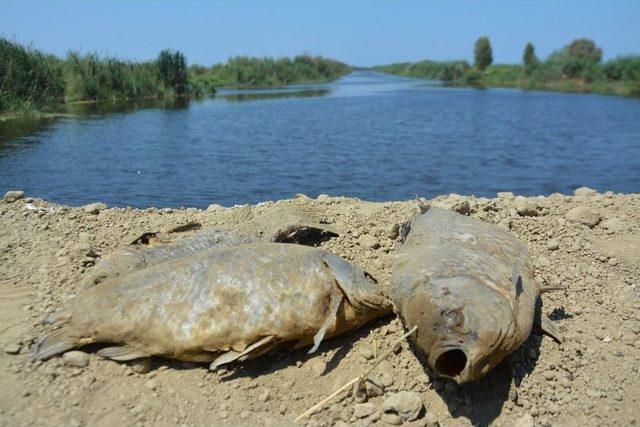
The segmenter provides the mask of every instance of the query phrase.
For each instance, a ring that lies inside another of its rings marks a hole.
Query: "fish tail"
[[[78,338],[70,334],[70,330],[68,327],[64,327],[44,336],[37,342],[30,356],[30,361],[40,360],[44,360],[78,346],[80,344]]]

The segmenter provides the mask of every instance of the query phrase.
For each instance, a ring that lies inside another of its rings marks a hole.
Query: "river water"
[[[99,200],[111,206],[205,207],[214,202],[225,206],[294,197],[295,193],[343,195],[378,201],[428,197],[451,192],[489,197],[502,190],[527,195],[567,193],[582,185],[603,191],[640,192],[640,99],[595,95],[496,89],[446,88],[434,82],[392,76],[361,70],[330,84],[300,85],[274,90],[222,91],[212,99],[160,105],[146,103],[73,107],[75,117],[0,122],[0,192],[21,188],[27,195],[76,206]]]

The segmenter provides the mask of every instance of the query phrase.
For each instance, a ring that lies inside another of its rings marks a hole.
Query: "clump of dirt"
[[[196,221],[204,227],[246,227],[254,219],[287,205],[312,211],[339,236],[322,241],[320,245],[364,268],[388,290],[390,269],[403,224],[421,210],[417,201],[374,203],[349,198],[321,196],[316,199],[300,196],[290,200],[224,208],[214,204],[208,210],[107,208],[100,203],[78,208],[58,205],[12,192],[0,205],[0,348],[0,424],[15,426],[47,425],[92,426],[127,425],[288,425],[301,413],[362,372],[404,331],[395,316],[380,320],[343,337],[324,342],[316,354],[307,355],[305,350],[282,350],[226,371],[210,372],[206,366],[161,359],[124,364],[102,359],[87,349],[43,362],[28,362],[30,347],[44,329],[42,322],[81,289],[81,281],[102,255],[131,242],[146,232],[163,231]],[[363,393],[345,392],[299,423],[316,426],[346,425],[462,425],[494,423],[498,425],[631,425],[640,420],[640,194],[603,194],[580,188],[574,196],[522,197],[503,192],[493,199],[448,195],[427,201],[507,228],[527,244],[535,261],[537,278],[541,286],[563,289],[543,294],[544,311],[557,322],[566,339],[561,345],[535,334],[505,362],[480,381],[463,387],[429,375],[406,342],[373,371]]]

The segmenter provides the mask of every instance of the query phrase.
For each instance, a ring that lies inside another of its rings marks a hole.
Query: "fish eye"
[[[467,363],[467,357],[463,350],[457,349],[452,349],[441,354],[437,359],[435,363],[435,370],[441,375],[450,377],[454,377],[460,374],[464,369]]]

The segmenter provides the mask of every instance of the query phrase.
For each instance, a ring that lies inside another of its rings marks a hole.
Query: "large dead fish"
[[[236,360],[244,360],[258,356],[286,341],[294,342],[297,347],[313,344],[311,352],[316,350],[324,337],[331,337],[356,328],[368,321],[391,312],[391,304],[380,292],[374,280],[361,269],[324,250],[299,245],[272,243],[258,243],[219,247],[194,253],[190,256],[176,258],[100,283],[79,294],[59,317],[63,327],[42,338],[34,348],[32,359],[45,359],[72,348],[92,343],[113,343],[118,345],[100,350],[98,354],[116,360],[129,360],[155,355],[195,362],[212,362],[212,368]]]
[[[510,233],[488,223],[447,210],[433,207],[413,220],[404,244],[399,250],[392,269],[391,288],[398,312],[407,327],[418,326],[415,342],[433,370],[460,383],[476,380],[488,372],[524,342],[530,334],[535,318],[543,315],[536,309],[540,292],[534,280],[533,264],[526,246]],[[544,315],[541,327],[558,339],[559,335],[550,320]]]

